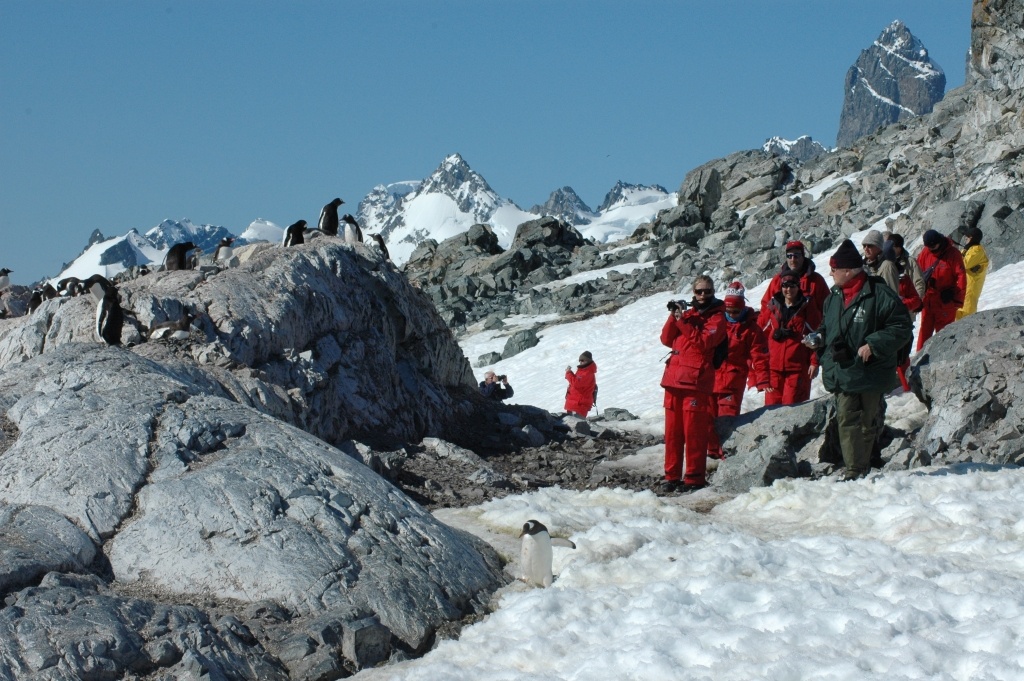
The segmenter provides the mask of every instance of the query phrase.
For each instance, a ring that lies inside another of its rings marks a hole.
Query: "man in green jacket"
[[[830,262],[832,276],[835,283],[825,301],[822,321],[817,337],[809,336],[804,343],[819,351],[824,387],[835,394],[839,436],[845,466],[844,481],[865,476],[869,472],[872,448],[877,436],[876,419],[883,395],[899,384],[897,373],[897,353],[912,341],[912,326],[909,312],[898,296],[881,278],[867,275],[863,268],[863,261],[855,246],[847,239],[840,245]]]

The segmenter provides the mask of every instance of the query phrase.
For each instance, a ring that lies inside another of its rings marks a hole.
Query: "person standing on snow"
[[[966,240],[963,246],[963,258],[966,275],[966,291],[963,305],[957,312],[955,318],[957,320],[976,312],[979,298],[983,288],[989,264],[989,260],[985,248],[980,244],[983,234],[979,228],[973,227],[965,231]]]
[[[955,321],[957,311],[963,304],[966,292],[966,275],[963,258],[951,239],[933,229],[929,229],[923,236],[924,248],[918,256],[917,261],[926,282],[926,293],[923,300],[922,326],[918,338],[916,349],[920,351],[926,341],[936,332]]]
[[[663,327],[660,338],[663,345],[671,348],[661,383],[665,391],[665,455],[664,478],[656,487],[657,493],[691,492],[706,486],[706,468],[709,433],[711,429],[710,401],[715,379],[713,360],[715,349],[727,338],[723,302],[715,297],[714,285],[709,276],[701,275],[694,280],[692,302],[672,301],[668,302],[669,316]]]
[[[775,275],[771,281],[761,301],[761,310],[765,309],[772,297],[781,292],[781,272],[788,270],[796,274],[799,278],[800,289],[803,294],[812,301],[812,305],[820,312],[829,293],[829,287],[822,275],[816,272],[814,263],[806,257],[804,242],[797,240],[787,242],[785,249],[786,260],[780,269],[780,273]]]
[[[768,349],[764,334],[757,323],[757,312],[746,305],[744,288],[741,282],[735,281],[727,288],[724,298],[724,313],[726,322],[727,340],[726,352],[721,363],[715,371],[715,383],[710,406],[712,419],[722,416],[735,416],[740,413],[743,395],[749,382],[759,390],[770,390],[769,381]],[[708,457],[718,459],[724,458],[717,432],[713,427],[709,433]]]
[[[899,291],[899,271],[895,263],[883,257],[884,240],[882,234],[876,230],[869,230],[862,240],[862,249],[864,253],[864,268],[869,275],[878,276],[894,291]]]
[[[770,372],[769,384],[770,388],[765,395],[765,406],[782,404],[787,405],[800,403],[809,399],[812,381],[818,372],[817,357],[801,342],[805,335],[815,330],[821,322],[822,314],[816,307],[811,299],[801,291],[798,274],[789,270],[784,270],[780,273],[782,289],[761,308],[758,324],[766,336],[768,344]]]
[[[804,338],[804,345],[819,352],[824,388],[835,395],[838,435],[845,466],[843,481],[865,476],[870,470],[871,455],[880,425],[877,418],[884,394],[897,386],[897,353],[912,341],[910,315],[896,293],[879,278],[868,276],[863,269],[862,258],[850,240],[845,239],[830,260],[834,285],[825,305],[823,319],[817,333]]]
[[[590,352],[585,350],[579,357],[578,369],[574,372],[570,366],[566,366],[565,377],[569,384],[566,394],[565,407],[566,412],[585,418],[595,403],[597,390],[596,377],[597,367]]]

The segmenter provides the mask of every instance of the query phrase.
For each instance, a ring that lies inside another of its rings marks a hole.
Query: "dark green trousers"
[[[861,475],[867,474],[870,469],[870,463],[873,445],[877,436],[876,419],[883,392],[853,393],[836,393],[838,433],[845,466],[847,471]]]

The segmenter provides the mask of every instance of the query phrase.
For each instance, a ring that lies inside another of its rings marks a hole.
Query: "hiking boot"
[[[653,490],[657,495],[662,496],[673,494],[676,494],[683,485],[680,480],[662,480],[654,486]]]
[[[695,484],[683,484],[680,488],[680,493],[685,494],[694,492],[698,490],[706,488],[708,486],[706,482],[705,483]]]
[[[866,476],[866,472],[859,472],[853,469],[845,469],[843,473],[840,478],[840,481],[848,481],[855,480]]]

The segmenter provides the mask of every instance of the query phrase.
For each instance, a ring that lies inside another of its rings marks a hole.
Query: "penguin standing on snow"
[[[344,234],[344,241],[347,243],[362,243],[363,241],[362,231],[354,217],[350,214],[346,214],[340,219],[345,223]]]
[[[326,235],[337,236],[339,228],[339,222],[338,209],[344,202],[341,198],[336,198],[323,207],[318,224],[318,229]]]
[[[233,256],[233,250],[232,245],[235,238],[227,237],[223,237],[214,252],[214,262],[217,263],[229,261]]]
[[[164,264],[165,271],[181,270],[185,270],[187,263],[186,254],[197,247],[191,240],[186,242],[179,243],[172,246],[165,257]]]
[[[115,286],[111,285],[104,288],[102,299],[98,302],[96,312],[96,332],[99,339],[110,345],[120,346],[121,342],[121,335],[124,322],[124,317],[120,305],[118,292]]]
[[[371,238],[375,241],[379,249],[383,255],[386,260],[391,260],[388,250],[384,241],[382,237],[378,234],[370,234]]]
[[[288,227],[285,231],[282,246],[287,247],[304,244],[304,235],[307,223],[305,220],[299,220]]]
[[[10,286],[9,274],[13,272],[12,270],[5,268],[0,269],[0,290],[3,290]]]
[[[525,523],[519,536],[522,540],[521,547],[521,560],[522,580],[529,584],[546,587],[551,585],[553,580],[552,569],[552,545],[576,549],[575,544],[567,539],[553,538],[549,535],[547,528],[540,522],[536,520],[530,520]]]

